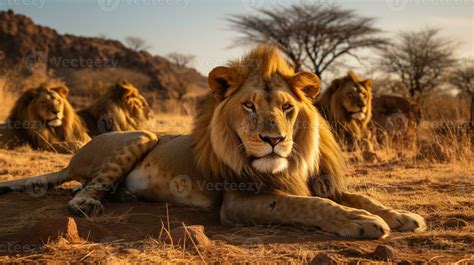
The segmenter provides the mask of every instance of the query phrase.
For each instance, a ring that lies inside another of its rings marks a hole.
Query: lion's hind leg
[[[92,179],[87,183],[85,183],[84,188],[77,192],[72,200],[68,204],[69,208],[76,213],[86,215],[95,215],[99,214],[103,211],[103,207],[100,201],[107,192],[116,190],[123,179],[135,166],[156,144],[158,140],[154,134],[145,132],[137,137],[132,137],[125,142],[122,146],[114,151],[97,169],[92,172]],[[106,133],[100,137],[107,137]]]
[[[354,193],[350,193],[344,192],[341,197],[340,203],[347,206],[365,210],[371,213],[382,217],[389,226],[391,230],[398,231],[422,231],[426,230],[426,224],[424,218],[417,214],[411,212],[399,210],[395,210],[391,208],[385,206],[376,200],[367,196],[359,194]]]

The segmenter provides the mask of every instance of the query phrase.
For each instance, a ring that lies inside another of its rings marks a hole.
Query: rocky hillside
[[[3,66],[23,64],[25,72],[45,71],[65,81],[71,88],[72,94],[80,94],[79,90],[88,83],[93,85],[115,82],[120,78],[129,79],[137,84],[143,91],[154,92],[160,98],[167,98],[173,95],[175,90],[182,90],[184,85],[192,90],[192,94],[206,89],[206,78],[193,69],[189,68],[181,68],[162,57],[152,55],[145,51],[135,51],[127,47],[119,41],[95,37],[85,37],[70,35],[61,35],[56,30],[46,27],[37,25],[27,16],[15,14],[12,10],[0,12],[0,53]]]

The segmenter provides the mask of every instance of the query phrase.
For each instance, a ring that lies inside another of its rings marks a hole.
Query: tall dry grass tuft
[[[422,110],[423,118],[429,121],[444,122],[459,122],[468,121],[470,118],[470,97],[466,97],[461,94],[456,96],[454,95],[434,93],[434,94],[428,96],[423,99],[420,105]]]
[[[0,112],[0,122],[3,122],[8,116],[10,110],[13,106],[16,98],[14,94],[11,92],[7,90],[5,86],[6,82],[6,80],[2,78],[0,78],[0,107],[1,105]]]
[[[404,164],[449,163],[472,163],[473,158],[474,140],[473,127],[467,123],[447,121],[422,121],[416,133],[416,139],[412,142],[405,142],[396,136],[387,136],[384,143],[378,143],[375,138],[371,140],[376,149],[376,152],[379,162],[392,162]],[[365,156],[356,154],[362,158]]]

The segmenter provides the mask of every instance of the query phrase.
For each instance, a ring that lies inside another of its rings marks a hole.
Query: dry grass
[[[69,261],[100,262],[110,264],[161,262],[183,263],[187,262],[208,263],[219,261],[265,263],[272,261],[300,263],[308,262],[318,253],[327,253],[345,262],[373,262],[369,254],[380,244],[390,245],[397,251],[395,260],[428,261],[441,263],[462,261],[463,265],[472,260],[474,253],[474,199],[472,195],[474,188],[474,165],[469,145],[463,154],[443,163],[414,159],[411,153],[401,156],[399,151],[387,148],[378,152],[384,161],[377,163],[354,162],[348,175],[348,188],[370,195],[391,207],[414,211],[426,217],[430,230],[423,233],[393,233],[387,240],[366,241],[346,240],[305,227],[272,226],[238,227],[221,227],[214,213],[198,209],[171,205],[168,211],[164,203],[107,203],[104,216],[87,220],[77,218],[78,225],[98,227],[87,236],[85,241],[71,243],[65,239],[49,243],[31,251],[23,252],[0,253],[0,262],[26,262]],[[68,216],[65,206],[72,194],[68,191],[52,191],[42,197],[37,198],[20,193],[5,195],[0,205],[0,244],[2,235],[9,235],[46,217]],[[66,165],[70,156],[22,149],[16,150],[0,150],[0,181],[56,170]],[[205,226],[207,235],[214,241],[212,246],[185,249],[161,242],[158,238],[168,219],[171,226],[201,224]],[[148,127],[162,133],[188,133],[191,128],[191,117],[168,114],[158,114]],[[450,220],[467,223],[463,228],[449,225]],[[446,148],[460,148],[465,142],[454,145],[452,141],[442,141],[451,143]],[[355,250],[364,255],[346,254]]]
[[[0,78],[0,106],[2,106],[0,113],[0,121],[4,121],[7,117],[8,115],[8,111],[13,107],[15,100],[14,94],[13,96],[12,93],[8,93],[6,90],[6,80]]]
[[[193,208],[170,205],[169,212],[165,204],[140,202],[132,203],[106,203],[106,211],[103,216],[91,219],[76,218],[79,228],[85,227],[93,231],[80,242],[73,242],[63,239],[45,244],[28,251],[14,251],[4,247],[13,242],[2,238],[16,233],[46,217],[69,216],[65,206],[72,195],[70,190],[51,191],[41,197],[29,196],[24,193],[14,193],[3,195],[0,204],[0,262],[65,262],[76,261],[114,264],[163,262],[178,263],[244,262],[261,263],[277,262],[307,263],[318,253],[328,253],[343,262],[374,262],[369,255],[379,243],[391,246],[396,250],[395,261],[428,261],[441,264],[448,263],[472,264],[474,255],[474,186],[472,144],[469,137],[452,134],[441,136],[432,131],[433,123],[424,122],[418,140],[439,143],[450,156],[449,160],[442,162],[417,158],[417,150],[401,150],[395,145],[388,145],[377,151],[382,160],[378,163],[352,162],[348,178],[349,188],[369,195],[392,207],[416,212],[425,216],[428,222],[429,230],[423,233],[393,233],[388,239],[371,241],[342,239],[307,227],[280,226],[222,227],[215,213]],[[0,150],[0,181],[20,178],[60,169],[66,165],[71,156],[44,152],[33,151],[26,146],[13,150]],[[185,225],[200,224],[205,226],[207,234],[214,243],[210,246],[185,249],[158,241],[158,235],[165,229],[181,225],[184,221]],[[191,116],[157,113],[147,126],[151,130],[166,134],[183,134],[191,132],[192,120]],[[0,89],[1,118],[5,118],[15,96]],[[449,225],[454,221],[466,226]],[[356,250],[363,254],[353,254]]]

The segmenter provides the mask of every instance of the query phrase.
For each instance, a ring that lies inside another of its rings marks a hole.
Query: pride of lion
[[[113,188],[118,186],[117,192],[126,196],[132,195],[140,199],[170,202],[218,210],[222,224],[303,224],[345,237],[377,239],[387,237],[391,231],[422,231],[427,228],[424,219],[415,213],[392,209],[367,196],[350,192],[344,187],[345,164],[341,150],[331,131],[330,126],[313,104],[320,91],[320,80],[315,74],[308,72],[296,72],[287,63],[278,50],[272,46],[262,45],[255,48],[241,59],[213,69],[208,76],[210,92],[198,105],[191,134],[159,136],[147,131],[115,132],[100,135],[94,138],[75,154],[66,168],[60,171],[30,178],[0,183],[0,193],[15,190],[21,190],[33,185],[44,184],[56,185],[69,180],[79,180],[84,187],[74,195],[68,206],[73,212],[85,215],[97,215],[103,210],[101,199]],[[368,89],[370,82],[355,80],[350,77],[347,97],[363,99],[362,92]],[[356,104],[357,108],[350,107],[341,100],[352,118],[363,122],[368,115],[368,105]],[[347,82],[343,81],[339,86],[344,87]]]
[[[113,131],[130,131],[143,129],[143,124],[152,116],[152,111],[145,99],[133,85],[125,81],[121,81],[111,88],[94,103],[76,113],[67,98],[69,90],[66,86],[45,83],[36,88],[28,89],[18,98],[5,123],[0,125],[0,147],[7,148],[13,148],[23,145],[29,145],[34,149],[66,153],[74,153],[94,136]]]

